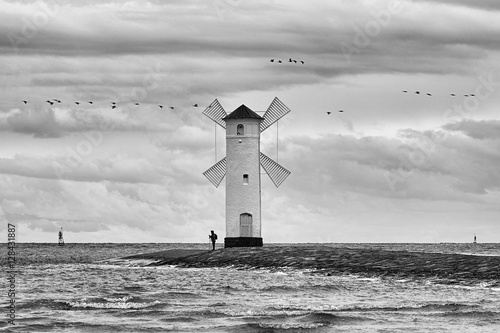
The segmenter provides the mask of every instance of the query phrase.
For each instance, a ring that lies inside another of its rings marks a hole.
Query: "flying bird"
[[[113,101],[113,102],[110,103],[114,105],[117,103]]]
[[[173,111],[174,107],[175,106],[170,106],[170,110],[171,108]]]
[[[302,61],[300,61],[303,65],[305,62],[301,60]]]
[[[198,104],[193,104],[193,107],[198,107]]]
[[[163,108],[163,105],[158,105],[159,108]]]
[[[288,62],[293,62],[293,61],[290,57]]]
[[[51,105],[55,104],[51,101],[49,100],[45,101]]]
[[[469,95],[465,94],[464,95],[465,97],[469,97]]]
[[[329,111],[326,112],[328,116],[329,115],[332,113]]]
[[[75,100],[75,104],[78,105],[81,103],[76,101]]]
[[[27,101],[25,100],[22,101],[24,102],[22,103],[27,104]]]
[[[111,108],[114,109],[116,108],[116,105],[112,105]]]
[[[470,94],[470,96],[474,97],[475,95],[474,94]]]
[[[274,59],[270,59],[270,62],[274,62]]]
[[[338,112],[345,112],[342,110],[338,110]]]
[[[407,90],[403,90],[404,94],[405,93],[409,92]]]
[[[93,102],[91,101],[87,102],[90,104],[93,104]]]
[[[282,63],[282,61],[280,60],[278,60],[278,63]]]
[[[52,100],[55,101],[59,103],[62,103],[61,100],[55,99]]]
[[[452,96],[455,96],[455,94],[453,93],[449,94]]]
[[[294,63],[297,63],[297,60],[293,60]]]
[[[429,93],[427,93],[428,96],[433,96]]]
[[[420,92],[419,91],[415,91],[415,94],[420,94]]]

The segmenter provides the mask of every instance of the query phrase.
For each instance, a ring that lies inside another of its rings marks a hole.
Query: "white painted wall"
[[[260,119],[227,119],[226,124],[226,237],[240,237],[240,214],[245,213],[252,214],[253,220],[252,233],[252,237],[261,237],[261,189],[260,166]],[[244,124],[245,135],[236,135],[237,127],[238,124]],[[244,185],[243,180],[243,174],[249,174],[249,181],[248,185]]]

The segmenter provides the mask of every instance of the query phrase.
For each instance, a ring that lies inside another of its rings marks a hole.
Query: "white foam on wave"
[[[112,258],[94,262],[97,264],[106,265],[110,265],[124,267],[143,267],[159,261],[160,260],[154,259],[130,259],[116,258]]]
[[[489,257],[496,257],[500,256],[499,254],[495,253],[482,253],[464,252],[458,252],[457,254],[472,256]]]
[[[123,302],[127,302],[133,298],[133,296],[125,296],[121,298],[104,298],[107,302],[114,303]]]
[[[313,329],[325,326],[325,324],[321,323],[258,323],[259,327],[267,329],[290,330]]]
[[[146,303],[127,302],[132,298],[127,296],[119,299],[111,299],[105,298],[106,302],[79,301],[70,301],[64,302],[74,308],[83,308],[106,309],[141,309],[149,307],[156,305],[161,303],[157,301]]]

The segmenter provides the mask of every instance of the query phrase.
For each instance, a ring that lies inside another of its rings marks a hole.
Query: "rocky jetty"
[[[500,256],[479,256],[469,255],[395,251],[364,249],[336,248],[325,246],[278,246],[276,247],[244,248],[230,248],[213,251],[202,251],[184,252],[177,255],[169,251],[140,255],[143,259],[148,258],[158,260],[151,265],[177,265],[181,267],[223,267],[282,268],[287,267],[308,270],[329,275],[348,274],[353,274],[365,276],[380,276],[404,278],[426,278],[464,280],[473,280],[500,281]]]

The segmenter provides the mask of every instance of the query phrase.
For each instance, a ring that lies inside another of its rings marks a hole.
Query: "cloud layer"
[[[217,97],[228,113],[243,103],[256,111],[264,111],[276,95],[293,111],[279,122],[279,134],[275,124],[262,135],[262,151],[274,158],[279,149],[279,162],[293,173],[279,190],[263,177],[263,227],[265,240],[281,242],[314,241],[362,242],[379,241],[468,241],[471,234],[483,232],[492,241],[498,228],[500,189],[500,126],[498,115],[500,76],[500,8],[496,1],[469,2],[465,1],[319,1],[312,6],[308,1],[148,1],[139,3],[132,1],[41,1],[34,3],[0,0],[0,59],[3,65],[0,69],[0,218],[23,225],[25,241],[52,241],[52,234],[62,225],[71,239],[82,241],[201,241],[208,229],[224,229],[224,186],[214,189],[201,173],[224,155],[224,133],[200,112]]]

